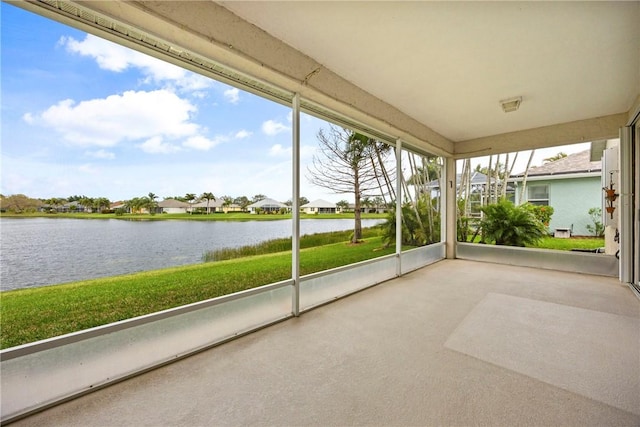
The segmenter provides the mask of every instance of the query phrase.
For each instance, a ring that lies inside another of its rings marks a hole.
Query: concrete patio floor
[[[459,260],[445,260],[249,335],[15,422],[13,426],[183,426],[262,425],[267,426],[328,425],[423,426],[439,425],[640,426],[640,301],[618,279]]]

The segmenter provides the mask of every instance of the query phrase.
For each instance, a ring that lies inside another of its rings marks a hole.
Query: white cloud
[[[234,137],[237,139],[243,139],[251,136],[252,134],[253,133],[244,129],[237,132]]]
[[[161,84],[165,83],[174,84],[182,90],[195,91],[211,87],[215,83],[212,79],[199,75],[164,61],[155,58],[89,34],[81,42],[71,37],[62,37],[57,44],[64,46],[70,52],[94,58],[101,69],[117,72],[122,72],[132,67],[139,69],[145,77],[144,82]]]
[[[216,136],[212,139],[210,139],[200,135],[198,135],[189,138],[181,144],[185,147],[196,149],[196,150],[207,151],[219,144],[228,140],[228,138],[223,136]]]
[[[162,137],[154,136],[138,146],[145,152],[151,154],[168,154],[176,152],[181,150],[180,147],[163,141]]]
[[[78,171],[83,172],[81,173],[95,174],[99,172],[98,169],[94,168],[93,165],[89,164],[86,164],[78,166]]]
[[[276,144],[271,147],[269,151],[269,155],[275,157],[291,156],[292,151],[290,147],[286,148],[284,147],[280,144]]]
[[[34,124],[35,120],[32,114],[31,113],[27,113],[22,116],[24,117],[22,117],[25,122],[29,124]]]
[[[224,96],[229,102],[233,104],[237,104],[239,101],[239,89],[235,88],[231,88],[224,91]]]
[[[87,151],[85,154],[88,156],[93,157],[99,159],[115,159],[115,154],[112,152],[102,149],[95,151]]]
[[[273,136],[279,133],[290,130],[290,128],[281,123],[277,122],[273,120],[268,120],[262,124],[262,131],[269,136]]]
[[[69,99],[50,107],[36,118],[32,116],[34,121],[58,131],[67,142],[82,146],[112,147],[125,140],[137,140],[160,136],[175,138],[196,135],[200,126],[190,121],[190,115],[196,111],[196,107],[186,100],[167,90],[159,90],[150,92],[138,91],[128,91],[120,95],[112,95],[106,98],[89,100],[78,103]]]
[[[278,157],[291,158],[292,154],[292,147],[285,147],[280,144],[274,144],[269,150],[269,156]],[[300,157],[301,161],[306,161],[311,159],[316,150],[316,146],[305,146],[300,146]]]

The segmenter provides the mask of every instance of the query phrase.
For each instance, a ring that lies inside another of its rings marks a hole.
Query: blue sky
[[[291,198],[291,108],[272,102],[12,6],[2,2],[2,174],[0,193],[7,195],[21,193],[40,198],[63,197],[78,194],[94,197],[103,196],[115,201],[155,193],[162,197],[212,191],[215,195],[246,196],[261,194],[283,201]],[[311,160],[316,142],[315,133],[326,123],[306,115],[302,121],[302,159],[305,163]],[[329,197],[324,190],[302,184],[308,198]]]
[[[76,196],[106,197],[113,201],[142,196],[152,192],[161,197],[207,192],[235,197],[262,194],[281,201],[291,199],[291,109],[123,47],[5,3],[0,3],[1,27],[1,104],[2,110],[0,194],[8,195],[21,193],[36,198]],[[332,201],[353,199],[347,195],[336,195],[309,184],[304,175],[317,145],[316,132],[329,124],[303,114],[301,121],[301,195],[313,200],[319,198]],[[533,165],[560,151],[572,153],[589,147],[580,145],[538,151]],[[529,154],[522,154],[515,172],[523,169]]]

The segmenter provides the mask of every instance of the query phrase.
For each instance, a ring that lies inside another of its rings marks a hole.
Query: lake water
[[[54,284],[190,264],[200,263],[204,253],[210,250],[254,244],[271,239],[291,236],[291,220],[231,222],[227,221],[132,221],[112,219],[102,220],[51,218],[1,218],[0,223],[0,289],[5,290]],[[301,220],[301,234],[353,229],[353,219]],[[377,224],[381,220],[363,220],[363,228]]]

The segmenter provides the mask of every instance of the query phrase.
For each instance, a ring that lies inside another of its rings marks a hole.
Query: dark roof
[[[537,167],[530,167],[528,177],[537,176],[569,174],[595,172],[601,172],[601,161],[590,161],[590,150],[586,150],[581,152],[569,155],[561,159],[547,163]],[[520,173],[512,175],[512,177],[521,177],[524,175],[524,171]]]

